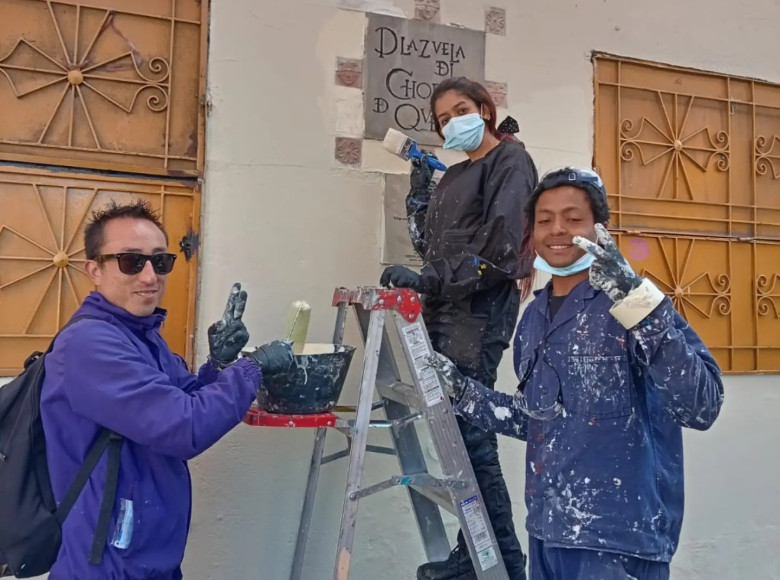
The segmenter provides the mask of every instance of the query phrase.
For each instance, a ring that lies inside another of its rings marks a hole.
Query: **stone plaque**
[[[365,138],[382,139],[391,126],[425,145],[440,145],[441,140],[434,131],[433,115],[429,107],[429,99],[435,87],[446,77],[465,76],[481,82],[485,76],[485,32],[452,27],[416,20],[411,20],[370,13],[366,35],[365,98]]]
[[[405,200],[410,188],[409,174],[386,174],[385,179],[383,212],[384,216],[384,242],[382,246],[381,263],[390,265],[394,264],[418,267],[422,265],[422,261],[413,248],[409,235],[407,224]]]

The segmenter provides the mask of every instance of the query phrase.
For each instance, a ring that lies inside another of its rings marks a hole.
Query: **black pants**
[[[525,565],[525,558],[514,527],[511,502],[499,461],[497,438],[495,434],[485,432],[457,416],[458,424],[502,555],[511,580],[519,576]],[[458,365],[458,361],[454,361],[463,374],[478,381],[488,388],[494,389],[497,369],[513,331],[517,315],[516,303],[508,308],[510,315],[505,320],[495,320],[494,324],[488,325],[482,345],[479,367]],[[467,546],[461,530],[458,534],[458,545],[465,550]],[[433,333],[430,338],[435,349],[440,337]]]

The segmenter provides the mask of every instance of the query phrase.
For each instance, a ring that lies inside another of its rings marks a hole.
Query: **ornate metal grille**
[[[135,0],[131,2],[24,0],[4,0],[3,18],[0,24],[0,126],[0,156],[8,159],[181,176],[198,175],[202,167],[201,150],[203,127],[203,76],[205,72],[205,20],[207,2],[196,0]]]
[[[621,245],[637,269],[654,280],[707,343],[726,372],[780,371],[780,87],[763,82],[625,59],[607,55],[594,56],[596,101],[595,164],[603,177],[609,193],[613,227],[619,236]]]
[[[81,232],[88,213],[109,201],[143,197],[161,210],[173,252],[179,239],[196,239],[200,215],[199,178],[202,174],[205,115],[204,103],[208,1],[197,0],[1,0],[0,16],[0,159],[5,163],[0,169],[0,313],[0,375],[15,374],[30,351],[42,350],[92,287],[85,273]],[[190,247],[174,268],[165,302],[169,312],[163,333],[174,350],[192,361],[197,262]],[[67,166],[67,171],[11,165],[16,162]],[[82,173],[83,168],[124,173],[98,176]]]

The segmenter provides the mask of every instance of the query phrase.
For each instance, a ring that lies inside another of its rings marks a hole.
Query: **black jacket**
[[[473,162],[467,160],[450,167],[432,193],[421,185],[419,177],[412,176],[413,187],[407,199],[407,207],[413,243],[423,259],[422,278],[427,291],[424,300],[424,319],[437,349],[460,365],[477,367],[485,336],[496,325],[509,328],[508,336],[500,338],[508,343],[517,315],[518,298],[515,284],[522,233],[523,205],[538,181],[537,172],[530,156],[520,142],[503,141],[483,158]]]

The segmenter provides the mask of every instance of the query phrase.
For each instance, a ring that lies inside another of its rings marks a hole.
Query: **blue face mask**
[[[481,143],[484,135],[485,127],[484,119],[477,112],[465,115],[451,118],[442,131],[445,139],[443,148],[463,151],[468,152],[477,149]]]
[[[595,259],[593,255],[586,252],[583,256],[568,266],[564,267],[553,267],[537,254],[534,264],[535,269],[560,277],[564,277],[573,275],[588,269]]]

